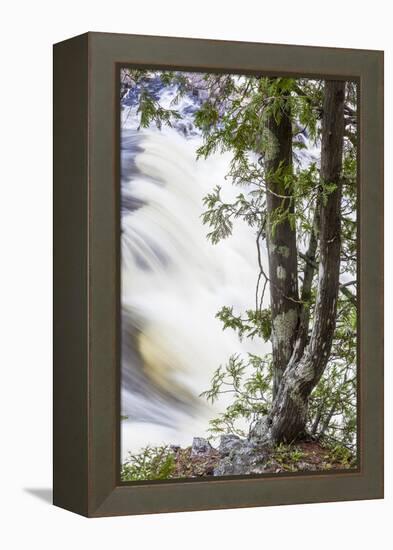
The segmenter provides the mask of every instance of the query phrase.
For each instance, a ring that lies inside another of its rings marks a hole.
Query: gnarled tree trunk
[[[271,146],[265,157],[266,181],[267,186],[266,199],[268,217],[267,230],[267,241],[272,322],[272,348],[274,369],[273,382],[273,396],[276,395],[284,372],[292,355],[298,325],[299,315],[298,280],[297,265],[296,228],[291,226],[288,216],[275,226],[271,223],[278,212],[286,211],[290,214],[294,214],[294,205],[290,197],[292,193],[292,186],[286,187],[283,182],[283,175],[292,175],[292,127],[289,104],[283,106],[278,120],[271,114],[267,125]]]
[[[343,148],[344,120],[344,102],[345,82],[332,80],[325,83],[325,90],[322,125],[321,182],[330,184],[334,183],[337,187],[320,204],[320,223],[319,244],[320,258],[319,265],[317,295],[314,316],[314,321],[309,344],[305,342],[308,330],[299,330],[298,338],[294,346],[294,352],[285,370],[269,416],[270,434],[274,442],[292,442],[305,430],[309,395],[324,373],[331,350],[336,321],[336,313],[339,282],[341,236],[340,211],[342,190],[341,179]],[[315,244],[311,243],[313,249]]]

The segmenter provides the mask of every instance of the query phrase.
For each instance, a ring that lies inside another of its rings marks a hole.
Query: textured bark
[[[340,211],[342,190],[341,179],[344,125],[344,97],[345,83],[341,81],[326,81],[323,111],[322,129],[321,182],[337,184],[336,190],[330,193],[325,201],[321,200],[320,217],[320,257],[318,277],[318,285],[313,327],[309,343],[300,358],[296,348],[302,346],[304,342],[297,341],[294,352],[284,374],[269,417],[271,436],[274,442],[284,441],[289,442],[300,436],[305,429],[309,395],[322,376],[330,354],[336,320],[337,299],[339,288],[339,279],[341,236]]]
[[[273,229],[271,223],[267,223],[267,236],[271,308],[272,316],[272,347],[274,371],[273,380],[273,396],[276,395],[285,369],[293,352],[299,316],[298,280],[297,267],[296,230],[291,227],[289,220],[285,219]],[[281,117],[278,123],[272,115],[268,122],[268,129],[271,148],[265,158],[267,192],[266,197],[269,220],[278,209],[288,209],[290,214],[294,212],[293,204],[290,200],[291,188],[285,188],[281,178],[274,177],[278,170],[285,170],[289,172],[292,170],[292,127],[289,106],[281,112]]]
[[[294,361],[298,361],[302,356],[307,343],[310,317],[310,303],[312,292],[312,285],[315,273],[317,269],[316,257],[320,228],[320,196],[318,196],[315,207],[313,226],[310,237],[308,249],[304,255],[302,255],[305,261],[305,265],[303,275],[303,282],[301,294],[301,303],[298,330],[293,354],[291,358]]]

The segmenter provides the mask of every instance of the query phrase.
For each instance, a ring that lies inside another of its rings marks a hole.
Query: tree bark
[[[286,210],[288,214],[294,214],[294,205],[290,197],[292,192],[292,185],[285,186],[283,180],[284,173],[289,176],[292,172],[292,125],[289,105],[285,101],[278,121],[272,114],[267,124],[270,144],[269,150],[265,156],[266,184],[267,188],[266,197],[268,218],[267,229],[267,243],[269,267],[270,294],[272,321],[273,386],[273,396],[276,395],[283,375],[293,351],[293,347],[295,342],[299,316],[298,279],[297,266],[296,230],[291,225],[288,216],[274,227],[271,222],[277,212]]]
[[[332,80],[326,82],[323,108],[321,166],[320,176],[322,185],[335,183],[336,189],[321,201],[320,214],[320,260],[319,265],[317,295],[314,316],[314,322],[309,343],[300,358],[297,349],[304,347],[304,334],[299,334],[299,338],[296,342],[292,356],[284,373],[269,416],[270,431],[271,439],[275,442],[291,442],[300,436],[305,430],[309,395],[320,379],[326,367],[331,350],[336,321],[337,300],[339,288],[340,253],[341,243],[341,225],[340,216],[342,187],[341,180],[344,126],[344,102],[345,82]]]
[[[316,262],[316,257],[320,228],[320,212],[321,208],[320,195],[318,195],[315,206],[313,225],[310,237],[308,248],[304,256],[302,255],[305,261],[305,265],[303,273],[303,282],[301,294],[301,301],[299,321],[296,341],[292,357],[292,361],[300,360],[304,352],[307,342],[309,328],[310,314],[310,304],[312,293],[312,288],[315,272],[318,266]]]

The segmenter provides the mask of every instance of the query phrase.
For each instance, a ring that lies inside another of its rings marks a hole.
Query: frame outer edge
[[[87,190],[88,156],[87,128],[88,118],[87,60],[88,38],[86,34],[57,44],[53,48],[53,154],[54,160],[53,183],[53,284],[54,289],[53,304],[53,501],[55,505],[85,516],[88,512],[88,363],[88,303],[87,299],[88,233],[88,213]]]
[[[375,448],[367,451],[363,471],[355,473],[328,473],[316,476],[298,475],[276,479],[268,478],[185,482],[151,485],[117,485],[117,454],[114,448],[116,408],[116,333],[113,321],[116,311],[116,275],[115,271],[116,231],[115,196],[117,188],[113,168],[116,157],[114,134],[114,103],[115,83],[111,81],[116,63],[167,67],[178,62],[180,68],[194,70],[221,70],[235,73],[238,66],[245,68],[243,72],[316,76],[323,78],[365,78],[369,95],[378,105],[367,105],[368,113],[363,136],[372,128],[379,145],[383,144],[382,111],[377,102],[383,97],[381,75],[382,52],[357,50],[287,46],[94,33],[89,33],[91,55],[89,62],[91,85],[89,96],[89,175],[91,188],[89,226],[91,251],[89,257],[91,303],[89,307],[89,341],[91,377],[89,381],[89,467],[90,475],[88,515],[92,517],[270,505],[382,498],[382,488],[383,430],[375,434],[375,421],[382,422],[383,409],[379,407],[383,386],[383,356],[380,349],[382,337],[380,300],[383,280],[376,267],[368,271],[364,282],[375,281],[376,287],[368,295],[377,299],[377,314],[371,315],[376,327],[366,346],[368,358],[372,350],[377,351],[376,369],[372,369],[370,361],[365,365],[367,391],[372,392],[361,406],[369,420],[364,423],[364,429]],[[368,193],[375,194],[374,183],[379,191],[383,184],[380,164],[382,152],[367,139],[364,143],[369,164],[361,176]],[[375,226],[372,239],[365,239],[362,266],[367,260],[366,255],[371,253],[372,258],[382,262],[380,211],[380,196],[370,216],[363,216],[362,220]],[[375,253],[371,250],[375,239],[380,240]],[[375,118],[371,127],[370,108]],[[378,409],[369,410],[377,404]]]
[[[368,54],[361,77],[361,148],[360,165],[361,169],[360,210],[360,245],[361,249],[360,274],[360,299],[361,333],[360,345],[361,399],[360,406],[362,421],[362,466],[371,498],[384,498],[384,492],[384,276],[383,272],[384,266],[384,118],[384,52],[376,51]]]

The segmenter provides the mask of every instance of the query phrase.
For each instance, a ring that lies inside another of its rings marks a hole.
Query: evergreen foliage
[[[173,451],[167,446],[161,446],[155,447],[147,446],[136,454],[129,454],[121,469],[121,477],[122,481],[136,481],[155,480],[166,479],[170,477],[174,470],[175,465]]]
[[[308,147],[320,147],[324,82],[319,80],[206,74],[197,78],[192,73],[143,71],[126,69],[122,79],[139,90],[138,113],[141,127],[171,125],[182,117],[176,106],[185,93],[192,93],[203,98],[194,115],[194,123],[202,134],[203,142],[196,152],[196,158],[205,159],[216,153],[231,152],[231,161],[227,179],[233,185],[239,187],[239,193],[233,202],[225,202],[219,184],[203,199],[202,223],[208,227],[207,237],[214,246],[232,235],[235,220],[242,219],[250,228],[250,238],[255,239],[260,271],[256,276],[255,309],[235,313],[232,305],[225,305],[216,314],[225,330],[234,330],[240,338],[269,340],[272,336],[271,310],[261,308],[268,279],[260,260],[260,245],[269,230],[272,235],[285,220],[297,233],[298,273],[303,274],[309,263],[317,270],[319,262],[318,247],[314,258],[308,258],[306,251],[319,205],[326,205],[328,196],[337,189],[335,184],[321,179],[317,161],[304,167],[300,161],[302,153]],[[356,285],[357,132],[356,121],[357,88],[354,83],[347,81],[345,103],[345,134],[343,168],[343,194],[341,204],[342,237],[340,271],[342,275],[333,345],[327,368],[309,399],[307,429],[315,437],[322,438],[349,452],[356,450],[356,404],[357,398],[356,365],[357,328]],[[211,422],[211,433],[235,433],[244,435],[262,415],[268,414],[272,399],[272,356],[233,356],[214,373],[210,388],[201,395],[213,403],[223,393],[231,393],[234,399],[225,412]],[[277,145],[267,123],[272,119],[278,124],[283,116],[290,114],[293,134],[292,149],[293,166],[280,164],[273,173],[267,170],[266,161],[273,156]],[[146,86],[152,78],[160,78],[163,85],[174,87],[176,93],[170,109],[163,108]],[[150,450],[128,465],[126,475],[134,477],[137,466],[144,469],[143,478],[161,473]],[[314,275],[310,291],[302,303],[309,313],[312,328],[317,282]],[[267,214],[266,193],[275,193],[280,200],[277,209]],[[170,456],[163,452],[165,468],[170,468]],[[276,183],[277,192],[267,187],[267,181]],[[299,287],[303,282],[303,276],[299,275]]]

